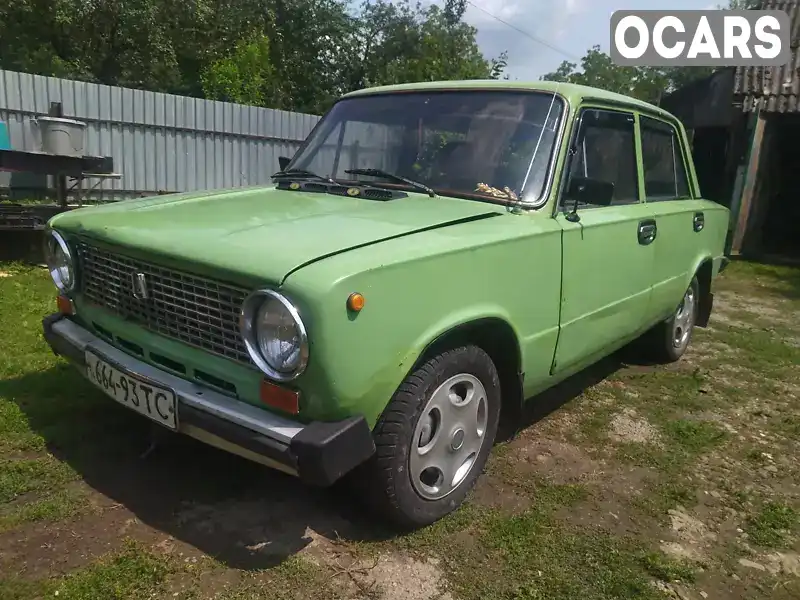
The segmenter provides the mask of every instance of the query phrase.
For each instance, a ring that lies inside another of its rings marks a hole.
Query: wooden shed
[[[661,106],[676,114],[690,131],[696,165],[703,195],[730,207],[732,215],[728,247],[731,255],[800,259],[800,0],[765,0],[761,8],[785,10],[790,16],[792,25],[791,62],[779,67],[744,67],[721,69],[704,79],[692,83],[666,97]]]
[[[777,255],[800,258],[800,0],[766,0],[761,7],[765,9],[780,9],[789,13],[792,25],[791,62],[779,67],[759,67],[737,68],[734,77],[733,100],[749,118],[752,130],[744,181],[738,208],[732,242],[732,252],[759,255]]]

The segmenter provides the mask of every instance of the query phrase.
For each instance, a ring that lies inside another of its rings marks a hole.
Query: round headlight
[[[240,325],[243,338],[251,358],[259,368],[271,378],[281,381],[291,380],[299,376],[304,370],[308,360],[308,343],[306,330],[296,307],[284,296],[271,290],[260,290],[248,296],[243,305]]]
[[[74,289],[76,280],[76,275],[72,255],[68,245],[62,236],[56,230],[50,230],[45,241],[45,253],[46,263],[51,276],[58,290],[63,293],[68,293]]]

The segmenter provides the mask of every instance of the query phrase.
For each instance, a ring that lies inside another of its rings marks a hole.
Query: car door
[[[653,243],[658,235],[647,206],[641,200],[642,190],[639,174],[635,114],[628,111],[598,107],[581,109],[572,142],[556,218],[562,229],[562,296],[559,337],[553,367],[553,374],[588,363],[613,350],[641,330],[649,310],[654,252]],[[610,197],[593,197],[591,189],[601,189],[612,189]],[[590,189],[589,195],[581,198],[581,190]]]
[[[652,275],[653,290],[651,305],[653,319],[664,318],[675,310],[683,295],[691,276],[690,272],[695,266],[696,256],[705,227],[704,201],[694,198],[687,167],[688,157],[677,128],[667,121],[641,114],[639,119],[645,199],[657,224],[658,234],[653,246],[655,256]]]

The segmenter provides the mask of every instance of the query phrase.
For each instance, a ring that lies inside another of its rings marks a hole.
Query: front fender
[[[312,357],[306,372],[298,382],[306,402],[304,409],[310,412],[309,418],[341,419],[354,414],[364,415],[372,427],[396,389],[415,367],[428,348],[457,328],[486,319],[501,321],[511,329],[518,341],[519,334],[507,309],[496,303],[481,302],[461,306],[451,313],[442,300],[425,305],[424,300],[403,316],[399,304],[386,302],[377,286],[340,287],[341,292],[330,295],[341,300],[341,306],[351,291],[361,291],[368,300],[362,314],[344,316],[340,310],[312,309],[313,318],[309,324]]]
[[[556,330],[560,297],[560,230],[536,231],[537,227],[531,220],[510,216],[413,236],[414,245],[407,240],[396,240],[346,253],[312,264],[291,275],[285,283],[285,292],[300,303],[309,333],[310,359],[306,372],[295,381],[301,392],[301,411],[314,420],[332,420],[360,414],[373,426],[394,392],[430,344],[452,329],[476,320],[499,319],[510,326],[524,354],[525,340],[536,342],[538,333]],[[360,313],[351,313],[346,308],[347,297],[355,291],[365,295],[365,307]],[[519,257],[546,256],[547,260],[524,262],[524,276],[520,276]],[[541,353],[542,370],[549,369],[553,351]]]
[[[490,321],[508,327],[511,331],[516,341],[516,350],[519,365],[523,364],[523,358],[522,349],[519,342],[520,334],[512,323],[512,317],[502,306],[494,304],[486,304],[482,305],[471,305],[451,314],[425,330],[417,340],[411,349],[410,354],[415,354],[418,360],[412,366],[416,366],[424,355],[439,342],[447,337],[453,332],[472,325],[480,324]]]

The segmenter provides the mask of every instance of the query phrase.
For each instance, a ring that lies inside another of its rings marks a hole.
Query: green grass
[[[713,423],[701,421],[683,420],[677,420],[667,423],[664,427],[665,432],[670,440],[683,452],[690,455],[696,455],[704,452],[722,443],[727,437],[726,432]]]
[[[254,581],[246,581],[230,591],[224,591],[215,596],[215,600],[335,600],[346,597],[344,584],[350,583],[344,578],[340,581],[334,580],[326,569],[301,557],[292,557],[266,573],[256,573],[249,578]],[[188,595],[181,595],[184,599],[189,598],[198,600],[207,598],[202,589],[190,589]],[[366,595],[364,599],[369,600],[370,596]],[[377,592],[373,597],[378,598]]]
[[[760,330],[750,330],[742,328],[730,327],[717,327],[712,335],[713,338],[743,351],[747,357],[746,367],[759,373],[766,378],[774,377],[779,378],[790,375],[795,366],[800,363],[800,348],[784,343],[782,339],[773,332]]]
[[[771,502],[764,505],[758,514],[748,520],[746,530],[752,542],[762,547],[775,548],[784,547],[791,536],[800,526],[800,515],[792,508],[785,504]]]
[[[665,423],[662,427],[664,441],[661,445],[626,442],[618,444],[616,450],[616,457],[620,460],[640,466],[654,469],[672,475],[684,469],[700,456],[723,444],[728,437],[727,433],[716,425],[709,422],[684,419],[678,419]]]
[[[647,517],[656,519],[660,522],[665,522],[669,510],[679,506],[691,509],[697,504],[697,496],[695,488],[690,485],[685,481],[670,478],[661,481],[645,484],[645,493],[631,500],[632,506],[644,513]]]
[[[165,580],[171,569],[168,561],[130,543],[123,551],[66,577],[51,587],[59,592],[59,597],[67,599],[86,600],[99,598],[120,599],[150,598]]]
[[[0,277],[0,375],[0,531],[34,521],[57,521],[85,511],[84,493],[71,485],[81,477],[71,464],[48,453],[48,449],[69,448],[75,460],[82,454],[88,456],[105,440],[118,435],[119,428],[112,427],[119,413],[91,392],[74,369],[53,355],[41,335],[41,317],[54,311],[55,290],[45,269],[5,263],[0,268],[6,276]]]
[[[668,582],[678,581],[691,582],[695,581],[697,574],[697,569],[689,564],[667,558],[663,553],[651,552],[643,555],[641,560],[644,567],[650,575],[661,581]]]
[[[800,269],[789,266],[771,265],[745,261],[734,261],[723,274],[718,283],[717,289],[740,293],[745,295],[785,299],[793,303],[800,303]]]
[[[4,600],[21,600],[29,598],[42,597],[57,598],[67,600],[135,600],[152,598],[160,589],[168,576],[175,568],[166,559],[155,555],[139,545],[128,541],[121,550],[103,558],[88,567],[75,571],[64,577],[37,581],[29,581],[12,578],[0,579],[0,597]]]
[[[519,516],[509,517],[496,515],[489,520],[481,538],[480,554],[486,555],[477,570],[466,567],[452,582],[463,598],[521,598],[563,600],[578,598],[589,600],[612,598],[630,598],[655,599],[661,597],[651,583],[653,578],[668,580],[684,578],[691,581],[693,571],[661,554],[648,549],[638,540],[618,536],[596,528],[578,529],[561,524],[540,510],[533,510]]]
[[[68,465],[48,456],[29,459],[0,459],[0,503],[7,503],[25,494],[40,492],[56,487],[63,487],[66,483],[75,479],[77,475]]]
[[[654,550],[640,540],[618,536],[599,528],[578,528],[562,521],[558,515],[563,511],[580,511],[588,493],[586,487],[574,485],[550,485],[538,481],[526,487],[535,503],[532,508],[514,516],[472,504],[432,526],[395,542],[391,546],[439,558],[442,562],[454,597],[470,600],[540,599],[555,600],[599,600],[609,598],[655,600],[661,597],[652,584],[653,579],[691,581],[695,575],[693,569]],[[452,543],[455,535],[466,536],[471,542],[467,545]],[[509,475],[497,467],[495,474]]]
[[[62,491],[52,491],[43,497],[30,499],[8,506],[3,507],[0,511],[0,532],[12,529],[26,523],[41,521],[57,522],[84,513],[87,509],[84,494],[78,490],[67,489]]]

